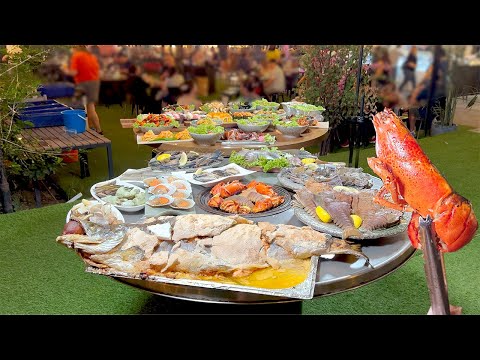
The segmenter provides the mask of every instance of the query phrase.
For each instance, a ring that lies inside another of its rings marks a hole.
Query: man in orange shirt
[[[89,51],[85,45],[75,46],[73,54],[70,60],[70,69],[65,71],[69,75],[73,76],[78,90],[84,95],[85,95],[87,100],[86,109],[89,124],[89,128],[93,126],[98,133],[103,134],[100,124],[99,118],[96,112],[95,105],[98,101],[100,88],[99,69],[99,64],[97,58]]]

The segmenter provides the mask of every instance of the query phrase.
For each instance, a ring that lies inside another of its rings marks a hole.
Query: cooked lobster
[[[413,246],[417,249],[421,247],[419,236],[419,216],[425,218],[429,215],[433,220],[433,227],[439,238],[438,249],[443,252],[452,252],[458,250],[470,242],[479,226],[470,202],[465,198],[455,192],[446,180],[434,166],[406,127],[393,111],[387,109],[374,116],[373,122],[376,132],[376,158],[367,158],[368,164],[372,169],[383,181],[383,185],[374,200],[380,204],[388,207],[404,211],[412,211],[413,215],[408,228],[408,234]],[[387,193],[391,194],[391,202],[384,197]]]

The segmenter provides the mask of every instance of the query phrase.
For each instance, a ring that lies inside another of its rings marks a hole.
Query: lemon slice
[[[315,210],[316,210],[316,213],[320,220],[325,223],[328,223],[332,221],[332,219],[329,213],[324,209],[320,206],[317,206]]]
[[[316,161],[316,159],[314,158],[305,158],[301,160],[303,164],[307,165],[308,164],[315,163]]]
[[[182,152],[179,160],[179,166],[183,166],[187,163],[188,159],[187,154],[184,152]]]
[[[158,156],[157,157],[157,161],[164,162],[162,161],[166,161],[170,159],[171,155],[167,153],[163,154],[162,154]]]
[[[355,228],[359,229],[358,228],[362,225],[362,218],[360,216],[356,215],[350,215],[353,221]]]

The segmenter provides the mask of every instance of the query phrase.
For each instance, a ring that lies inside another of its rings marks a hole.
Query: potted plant
[[[359,57],[359,45],[309,45],[302,47],[303,54],[301,58],[301,64],[305,71],[304,77],[300,80],[299,91],[300,99],[310,104],[321,105],[326,109],[323,113],[324,118],[329,121],[330,131],[328,137],[321,146],[320,155],[325,155],[332,149],[333,140],[339,138],[339,126],[346,120],[359,115],[361,99],[364,95],[364,115],[372,114],[376,112],[377,90],[371,84],[371,77],[368,64],[362,67],[362,73],[359,98],[357,103],[356,92],[356,87]],[[363,65],[371,51],[371,46],[365,46],[363,54]]]

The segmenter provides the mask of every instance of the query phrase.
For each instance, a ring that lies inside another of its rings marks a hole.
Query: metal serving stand
[[[350,255],[337,255],[331,259],[320,259],[316,277],[314,297],[330,295],[360,287],[385,276],[391,273],[403,264],[414,254],[415,250],[410,244],[407,234],[404,232],[395,236],[363,241],[362,251],[369,257],[372,268],[366,265],[365,260],[356,258]],[[239,292],[162,283],[136,279],[120,278],[114,278],[118,281],[155,294],[178,299],[198,302],[224,304],[248,304],[252,305],[265,304],[302,303],[297,299],[277,297],[258,294]],[[266,221],[277,224],[288,224],[298,226],[305,226],[294,215],[294,210],[291,208],[279,214],[251,219],[255,221]],[[133,213],[123,213],[126,222],[135,222],[144,216],[154,216],[166,211],[170,212],[170,208],[153,208],[147,207],[145,212]],[[278,184],[276,174],[258,172],[244,177],[243,181],[256,180],[271,184]],[[203,187],[192,185],[194,197],[204,189]],[[194,207],[196,213],[208,213],[198,207]]]

